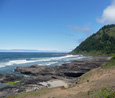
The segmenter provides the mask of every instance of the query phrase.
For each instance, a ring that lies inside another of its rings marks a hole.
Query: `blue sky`
[[[108,24],[115,23],[115,1],[113,0],[0,0],[0,49],[27,49],[31,50],[58,51],[70,51],[80,44],[81,40],[82,41],[90,35],[97,32],[103,25]]]

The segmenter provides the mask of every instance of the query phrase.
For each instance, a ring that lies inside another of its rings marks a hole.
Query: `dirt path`
[[[36,97],[32,95],[30,96],[31,95],[24,97],[27,98],[81,98],[81,96],[79,96],[79,93],[83,92],[87,92],[92,89],[99,89],[103,87],[110,87],[115,86],[115,67],[113,68],[106,69],[98,68],[94,69],[89,73],[90,75],[79,83],[74,87],[66,89],[62,88],[55,88],[47,93],[46,93],[42,95],[36,96]],[[84,98],[83,96],[82,98]]]

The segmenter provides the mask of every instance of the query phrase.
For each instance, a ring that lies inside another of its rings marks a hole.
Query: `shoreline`
[[[14,54],[14,57],[12,56],[7,59],[8,58],[4,58],[4,56],[8,56],[5,54],[4,54],[2,59],[1,59],[0,63],[1,61],[0,66],[0,73],[7,73],[5,72],[13,74],[14,67],[21,66],[30,66],[36,64],[43,66],[51,66],[60,65],[66,62],[71,62],[71,60],[75,60],[77,57],[79,60],[79,55],[73,56],[75,55],[60,54],[55,54],[57,53],[51,54],[52,53],[47,54],[43,55],[45,54],[39,54],[38,52],[37,57],[38,55],[37,59],[35,55],[35,59],[32,55],[31,58],[26,56],[26,58],[23,58],[22,55],[25,55],[23,54],[22,53],[20,57],[19,55],[19,59],[17,56],[15,59],[15,55],[16,56],[19,54]],[[29,55],[31,55],[30,53]],[[15,72],[14,74],[16,74]]]
[[[56,85],[58,82],[58,85],[56,86],[54,87],[63,86],[68,87],[66,86],[74,85],[76,82],[78,78],[78,77],[92,69],[99,67],[102,64],[108,61],[111,57],[106,56],[102,57],[98,56],[94,56],[93,59],[90,60],[80,61],[75,60],[70,63],[66,63],[61,65],[61,66],[46,67],[35,65],[33,65],[29,67],[18,67],[17,71],[15,68],[15,71],[25,74],[25,73],[29,75],[35,75],[35,77],[28,78],[22,77],[18,80],[16,80],[16,78],[17,77],[13,76],[11,78],[9,74],[9,80],[4,81],[4,80],[1,82],[5,82],[10,81],[11,83],[12,78],[15,78],[15,81],[22,81],[25,79],[28,79],[25,81],[19,87],[18,85],[13,87],[11,86],[10,86],[0,89],[0,97],[5,96],[5,97],[8,96],[21,93],[24,92],[36,90],[39,90],[43,88],[50,88],[55,86],[52,85]],[[5,92],[7,89],[7,93]]]

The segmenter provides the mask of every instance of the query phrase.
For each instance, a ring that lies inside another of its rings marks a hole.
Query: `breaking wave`
[[[75,55],[67,55],[65,56],[58,57],[54,57],[40,58],[32,58],[28,59],[16,60],[12,60],[5,62],[0,63],[0,67],[10,66],[14,65],[25,64],[34,63],[32,64],[37,63],[38,65],[42,65],[47,66],[53,64],[58,64],[58,62],[63,61],[63,62],[66,61],[64,62],[76,59],[80,59],[84,57],[83,56]]]

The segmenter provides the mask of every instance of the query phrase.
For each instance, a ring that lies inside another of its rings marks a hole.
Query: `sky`
[[[103,26],[109,24],[114,24],[115,22],[115,0],[0,0],[0,49],[26,49],[33,50],[52,51],[56,51],[65,52],[65,51],[69,52],[75,48],[84,40],[89,36],[96,32]]]

